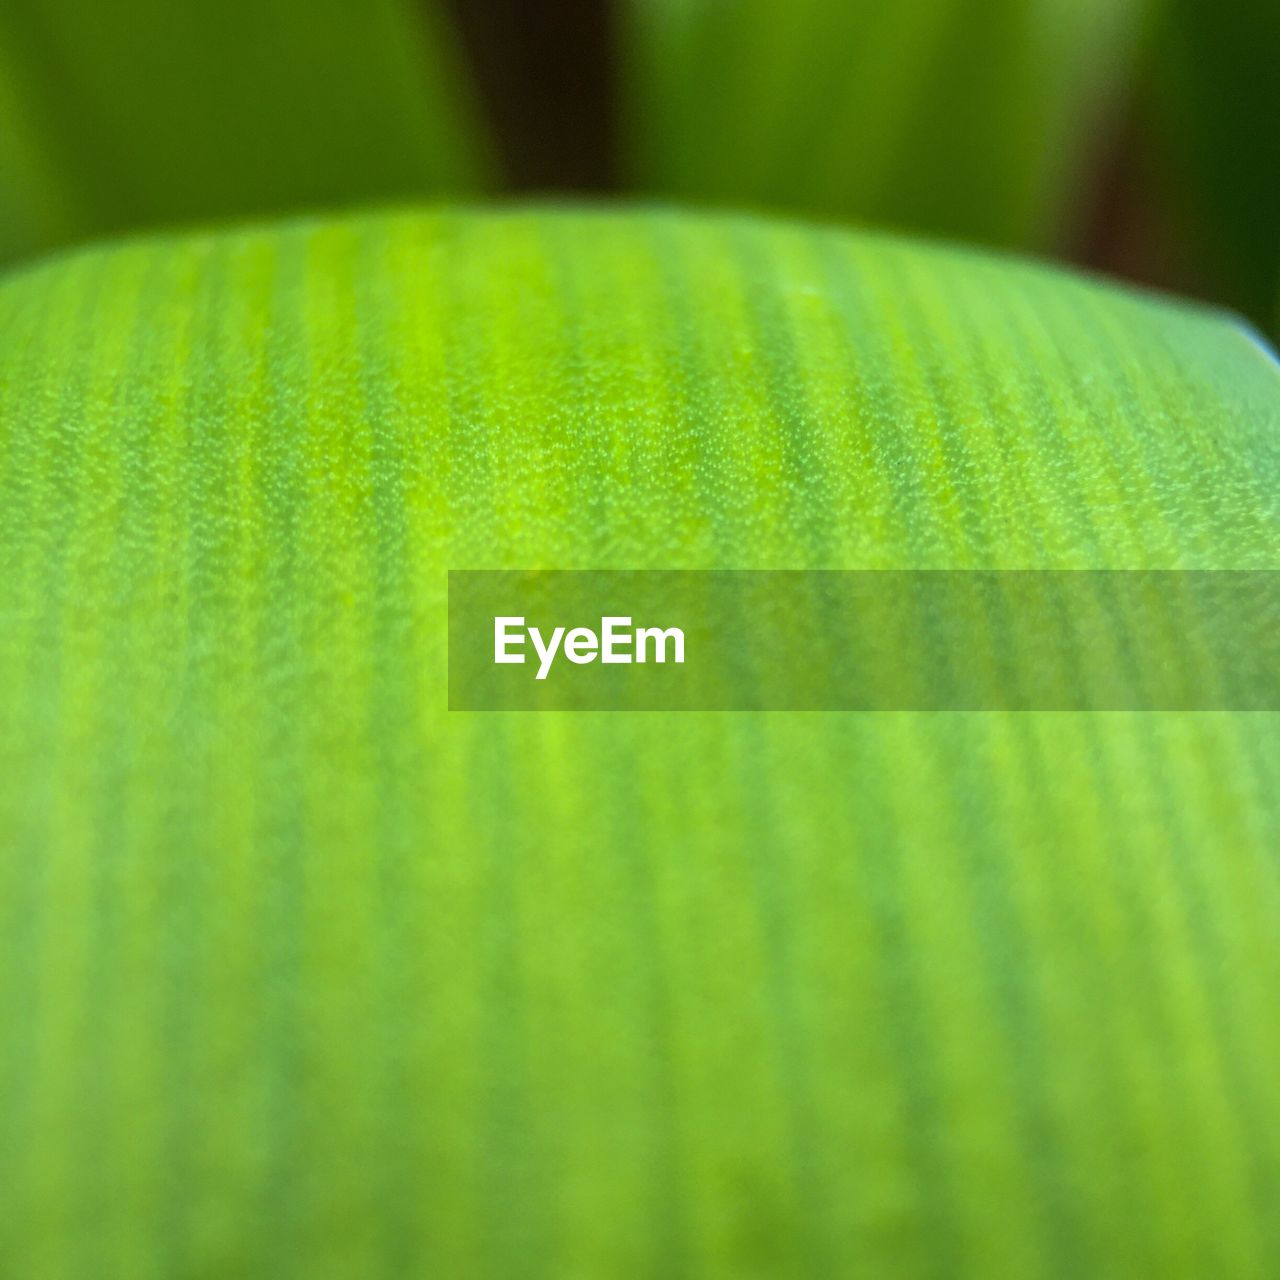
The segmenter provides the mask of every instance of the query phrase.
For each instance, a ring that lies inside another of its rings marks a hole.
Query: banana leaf
[[[446,570],[458,568],[1278,568],[1280,367],[1229,317],[1020,262],[754,218],[531,207],[495,212],[440,208],[140,239],[12,271],[0,286],[0,1237],[3,1275],[242,1276],[1261,1276],[1280,1250],[1280,722],[1273,713],[524,714],[447,711]]]

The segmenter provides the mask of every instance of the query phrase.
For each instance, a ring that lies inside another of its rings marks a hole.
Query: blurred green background
[[[779,211],[1039,253],[1237,308],[1273,336],[1280,328],[1280,13],[1276,0],[709,0],[225,0],[217,4],[153,0],[6,0],[0,21],[0,262],[68,243],[151,227],[348,205],[521,192],[611,193]]]

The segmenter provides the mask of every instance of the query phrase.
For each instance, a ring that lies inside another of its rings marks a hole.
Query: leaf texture
[[[445,570],[504,567],[1278,567],[1280,369],[1229,319],[1012,261],[752,219],[533,208],[407,212],[133,243],[57,258],[0,284],[0,1184],[0,1273],[17,1276],[964,1276],[1257,1277],[1280,1251],[1280,725],[1272,714],[470,715],[445,711]]]

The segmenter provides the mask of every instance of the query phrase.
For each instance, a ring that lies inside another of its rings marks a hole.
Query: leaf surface
[[[1280,369],[1230,319],[1016,262],[758,220],[537,209],[438,210],[150,240],[57,258],[0,284],[0,1197],[0,1271],[14,1275],[550,1275],[1259,1276],[1280,1248],[1280,724],[1274,714],[472,715],[446,712],[445,571],[471,567],[1278,567]]]

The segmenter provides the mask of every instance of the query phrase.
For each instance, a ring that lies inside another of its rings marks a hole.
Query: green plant
[[[1044,247],[1059,240],[1076,195],[1090,133],[1107,124],[1138,51],[1146,6],[1142,0],[989,0],[985,3],[807,0],[783,5],[757,0],[728,5],[713,0],[633,1],[623,6],[629,21],[628,129],[636,181],[655,190],[913,227],[998,244]]]
[[[422,194],[476,192],[488,184],[492,162],[458,68],[455,41],[434,1],[365,0],[358,13],[336,0],[222,0],[216,5],[130,0],[127,15],[91,0],[12,0],[0,14],[0,102],[5,108],[5,128],[0,133],[0,258],[10,258],[66,242],[166,224]]]
[[[1155,567],[1276,569],[1280,369],[1234,318],[1038,265],[881,235],[755,217],[540,204],[423,206],[140,236],[12,267],[0,283],[0,1184],[0,1274],[122,1276],[1258,1276],[1280,1251],[1280,875],[1280,726],[1272,713],[463,715],[445,711],[445,570],[463,567]],[[268,196],[227,187],[238,209]]]

